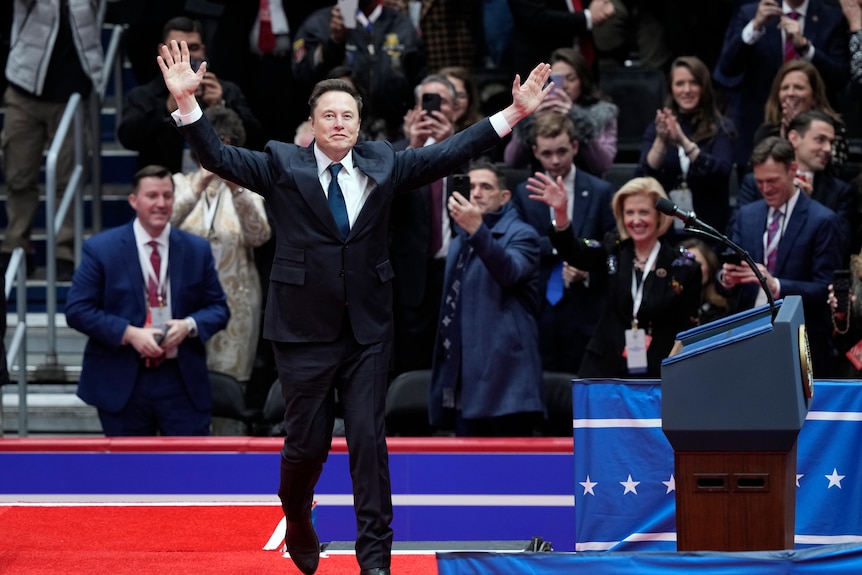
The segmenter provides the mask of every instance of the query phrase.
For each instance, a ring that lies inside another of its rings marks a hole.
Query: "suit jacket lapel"
[[[578,238],[585,237],[584,229],[587,216],[592,199],[592,195],[585,185],[580,170],[576,170],[573,186],[573,203],[572,224]]]
[[[350,236],[353,236],[365,227],[379,214],[382,207],[387,198],[387,193],[376,185],[369,195],[351,227]],[[360,154],[365,150],[354,147],[353,154],[355,167],[365,174],[373,183],[377,184],[389,177],[389,169],[379,157],[370,157]]]
[[[168,271],[171,297],[170,302],[173,317],[182,317],[185,315],[182,309],[181,296],[184,292],[184,280],[185,274],[182,273],[185,256],[185,244],[179,240],[177,232],[172,229],[169,238],[169,256]]]
[[[317,165],[313,150],[313,145],[309,145],[300,151],[298,164],[293,172],[296,188],[314,213],[323,224],[329,228],[333,235],[340,238],[340,233],[328,204],[327,198],[321,186],[317,171]]]
[[[141,268],[139,255],[132,224],[130,223],[127,228],[120,241],[119,251],[123,264],[126,276],[132,279],[132,285],[137,285],[141,288],[136,290],[136,294],[133,299],[137,313],[142,317],[146,315],[146,285],[144,276]]]
[[[797,202],[789,218],[785,223],[784,231],[779,242],[775,269],[773,275],[780,277],[790,256],[793,252],[793,248],[796,241],[803,229],[807,219],[810,200],[804,193],[800,191]]]

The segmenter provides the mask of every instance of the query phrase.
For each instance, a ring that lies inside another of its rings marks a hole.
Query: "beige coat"
[[[204,193],[195,193],[200,186],[201,171],[188,174],[174,174],[175,196],[171,223],[183,230],[209,239],[215,256],[218,276],[226,295],[231,316],[226,328],[215,335],[206,344],[208,370],[231,374],[239,381],[248,381],[252,372],[260,330],[262,291],[253,255],[253,248],[262,245],[270,238],[271,232],[264,206],[264,199],[258,194],[244,189],[235,196],[224,182],[215,176]],[[207,207],[216,204],[211,226],[207,226]]]

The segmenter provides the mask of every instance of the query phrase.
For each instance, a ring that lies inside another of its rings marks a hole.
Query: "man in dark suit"
[[[836,93],[843,88],[849,76],[849,64],[847,26],[840,9],[821,0],[761,0],[757,2],[740,4],[728,27],[721,53],[714,72],[714,81],[728,90],[729,114],[739,132],[736,148],[736,162],[741,165],[748,161],[755,130],[764,122],[764,110],[774,78],[786,59],[802,58],[811,62],[817,69],[832,93]],[[807,4],[806,12],[801,10]]]
[[[603,294],[606,286],[589,278],[589,274],[563,262],[551,244],[548,233],[551,228],[552,214],[547,205],[529,199],[530,193],[526,180],[517,186],[514,202],[523,219],[532,225],[540,235],[541,256],[539,278],[540,309],[539,322],[540,345],[544,370],[575,374],[603,307]],[[569,199],[570,218],[576,237],[602,241],[606,233],[616,229],[616,222],[611,208],[612,186],[582,170],[576,169],[574,162],[578,149],[576,129],[568,117],[558,114],[547,114],[539,117],[533,127],[533,153],[551,179],[562,177]]]
[[[775,299],[788,295],[798,295],[802,297],[815,374],[822,378],[831,375],[832,358],[828,307],[825,303],[834,270],[842,266],[840,239],[836,214],[801,192],[794,184],[797,168],[792,145],[786,140],[769,136],[756,146],[751,158],[755,179],[764,199],[740,207],[730,234],[732,240],[748,252],[755,261]],[[753,270],[744,264],[737,265],[725,263],[719,273],[718,281],[724,289],[730,290],[739,286],[739,308],[746,309],[766,303],[767,299]]]
[[[311,522],[313,492],[331,443],[335,389],[344,409],[345,431],[350,454],[357,528],[356,552],[362,575],[390,574],[392,503],[384,425],[384,412],[392,332],[392,269],[388,252],[389,216],[393,193],[431,183],[497,143],[520,120],[534,111],[551,87],[543,87],[551,74],[548,64],[539,64],[524,83],[513,82],[513,103],[503,111],[435,145],[396,152],[387,141],[357,142],[363,101],[352,84],[339,79],[318,82],[310,98],[311,124],[316,139],[308,148],[272,141],[262,153],[224,145],[205,120],[193,96],[207,65],[195,72],[189,65],[188,47],[174,43],[163,48],[158,60],[165,80],[179,106],[173,117],[204,167],[242,186],[261,191],[271,206],[278,238],[264,323],[264,337],[273,341],[285,408],[285,442],[282,450],[280,496],[287,521],[286,544],[294,563],[306,575],[316,572],[319,561],[319,541]]]
[[[556,49],[562,47],[573,47],[578,44],[582,46],[582,53],[591,50],[593,45],[591,30],[606,21],[615,14],[615,9],[610,0],[508,0],[514,23],[514,32],[512,49],[515,72],[525,76],[536,62],[545,60]]]
[[[160,166],[146,166],[135,175],[129,201],[138,216],[130,223],[98,234],[85,242],[81,263],[75,272],[65,308],[67,324],[88,336],[78,388],[78,397],[96,407],[106,436],[182,435],[209,435],[212,401],[203,342],[227,325],[229,312],[208,241],[169,226],[173,202],[173,182],[170,171]]]
[[[835,135],[835,130],[831,117],[821,112],[813,110],[796,115],[788,126],[787,138],[793,146],[797,165],[797,173],[794,182],[805,194],[835,212],[839,217],[839,234],[842,246],[842,259],[846,259],[851,252],[855,253],[859,248],[860,235],[857,230],[858,220],[856,208],[856,194],[854,186],[834,176],[827,168],[831,158]],[[737,208],[757,200],[761,197],[753,174],[747,174],[741,183],[737,198]]]
[[[410,370],[431,369],[434,344],[436,339],[446,257],[453,233],[448,215],[445,210],[447,190],[453,180],[448,176],[393,198],[390,220],[391,261],[395,276],[393,281],[394,303],[393,376]],[[419,148],[445,140],[455,132],[454,106],[456,95],[454,86],[443,76],[433,74],[425,77],[416,90],[416,104],[405,117],[405,147]],[[433,112],[422,109],[422,101],[426,94],[439,96],[440,103],[439,110]]]
[[[117,137],[124,147],[138,152],[139,167],[155,164],[167,167],[172,173],[183,172],[196,167],[184,148],[184,141],[171,124],[169,112],[176,107],[160,75],[151,80],[130,90],[124,100],[121,121],[117,128]],[[242,120],[246,133],[246,145],[251,148],[259,148],[263,142],[261,138],[262,130],[260,123],[253,114],[238,84],[217,77],[211,71],[201,84],[197,97],[202,107],[224,106],[236,112]],[[203,42],[200,23],[182,15],[165,22],[162,38],[163,43],[184,40],[191,47],[196,64],[207,58],[207,48]]]

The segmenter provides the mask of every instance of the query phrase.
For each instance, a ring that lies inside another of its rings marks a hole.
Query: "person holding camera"
[[[118,139],[124,147],[138,152],[138,162],[141,167],[152,164],[163,165],[173,173],[193,171],[197,166],[181,136],[172,125],[169,113],[177,108],[176,102],[168,90],[161,75],[157,75],[149,82],[131,89],[124,99],[121,121],[117,128]],[[232,82],[220,79],[208,69],[195,95],[202,108],[223,106],[236,112],[241,118],[246,135],[246,145],[251,148],[259,148],[263,143],[261,139],[262,127],[252,112],[239,86]],[[174,41],[186,41],[190,51],[191,65],[198,66],[206,57],[206,45],[202,42],[201,23],[183,16],[170,19],[164,26],[162,37],[164,45]]]
[[[450,175],[393,198],[390,220],[390,254],[395,277],[393,281],[395,333],[393,355],[393,376],[408,371],[431,368],[434,344],[436,336],[446,257],[453,234],[453,229],[446,210],[446,197],[455,180]],[[395,144],[396,148],[422,148],[447,139],[455,133],[456,89],[446,77],[434,74],[424,77],[415,90],[415,106],[408,111],[404,118],[403,127],[405,139]],[[468,186],[460,191],[467,193]]]
[[[476,162],[469,167],[469,196],[455,190],[447,202],[448,212],[459,231],[453,240],[446,260],[445,293],[441,305],[438,335],[435,348],[429,404],[429,420],[433,427],[448,429],[454,427],[457,436],[498,436],[519,437],[532,436],[544,413],[537,316],[539,305],[539,235],[533,227],[522,220],[510,200],[511,194],[499,169],[489,162]]]

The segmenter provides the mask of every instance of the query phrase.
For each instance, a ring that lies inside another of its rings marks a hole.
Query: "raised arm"
[[[532,70],[527,80],[521,83],[520,76],[516,74],[512,86],[512,92],[513,102],[501,112],[511,128],[523,119],[533,113],[552,88],[552,84],[545,85],[550,75],[550,65],[546,63],[541,63]]]
[[[199,106],[194,94],[206,74],[207,62],[203,62],[195,73],[191,66],[188,45],[183,39],[179,44],[173,39],[169,45],[162,45],[157,61],[162,72],[166,86],[177,103],[179,112],[184,115],[190,113]]]

